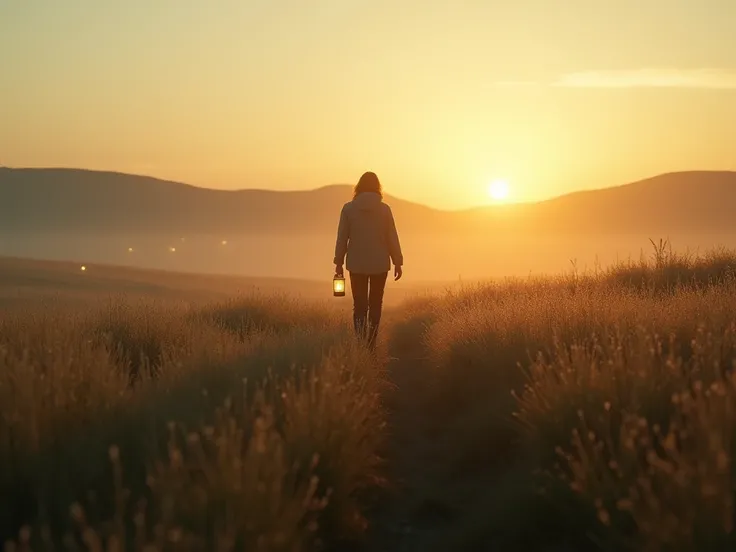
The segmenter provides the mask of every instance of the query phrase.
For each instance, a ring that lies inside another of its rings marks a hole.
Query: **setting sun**
[[[492,181],[488,188],[488,194],[493,200],[498,201],[503,201],[507,199],[509,194],[509,186],[506,180],[497,179],[497,180]]]

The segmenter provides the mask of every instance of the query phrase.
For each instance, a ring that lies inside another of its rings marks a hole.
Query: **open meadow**
[[[408,1],[0,1],[0,552],[736,552],[736,0]]]
[[[378,354],[373,356],[352,336],[348,300],[322,299],[325,290],[263,282],[250,287],[232,280],[99,267],[80,274],[80,266],[3,260],[0,284],[0,535],[15,550],[374,550],[378,551],[451,550],[733,550],[736,439],[736,254],[722,249],[687,258],[655,242],[651,258],[585,273],[572,270],[554,277],[507,280],[393,298],[385,313]]]

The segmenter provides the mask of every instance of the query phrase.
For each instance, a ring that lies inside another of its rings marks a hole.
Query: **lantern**
[[[333,295],[336,297],[341,297],[345,296],[345,279],[344,275],[336,274],[333,279]]]

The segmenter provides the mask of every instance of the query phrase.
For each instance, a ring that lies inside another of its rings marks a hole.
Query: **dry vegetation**
[[[346,325],[331,311],[299,304],[286,298],[253,296],[197,309],[171,305],[112,303],[92,312],[38,312],[8,316],[0,322],[0,486],[0,516],[4,538],[18,533],[19,545],[42,549],[69,547],[122,549],[152,545],[161,550],[306,550],[330,539],[354,536],[364,529],[359,506],[361,489],[376,483],[376,451],[383,425],[379,399],[382,376],[377,362],[353,341]]]
[[[394,334],[400,344],[420,325],[423,329],[424,367],[413,383],[423,431],[433,446],[423,456],[431,459],[430,475],[424,478],[423,503],[440,503],[445,529],[430,538],[436,549],[522,549],[691,550],[732,550],[736,472],[733,464],[736,423],[736,375],[731,374],[736,356],[736,256],[721,250],[701,256],[677,256],[660,242],[651,258],[586,275],[571,273],[556,280],[512,281],[453,292],[443,298],[418,300]]]
[[[0,530],[19,547],[88,549],[225,550],[306,550],[336,546],[365,532],[367,501],[384,476],[409,480],[415,550],[525,549],[686,550],[732,550],[736,475],[736,375],[732,374],[736,352],[736,256],[724,250],[698,257],[675,255],[656,243],[653,258],[589,274],[570,273],[559,278],[489,284],[417,299],[390,315],[386,332],[393,361],[384,373],[385,359],[372,357],[353,339],[344,313],[282,297],[252,296],[204,306],[117,302],[73,313],[65,310],[6,315],[0,322]],[[402,473],[383,445],[388,436],[417,451]],[[396,543],[383,539],[382,549],[397,549]],[[389,454],[387,471],[379,460],[383,452]]]

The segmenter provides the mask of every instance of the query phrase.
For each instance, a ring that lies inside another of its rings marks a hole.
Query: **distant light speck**
[[[173,253],[174,252],[176,252],[176,248],[175,247],[171,247],[170,246],[169,251]]]
[[[134,251],[132,247],[129,247],[128,250],[129,253],[132,253]]]
[[[88,269],[87,268],[85,265],[82,265],[80,268],[81,271],[84,272]]]
[[[226,240],[222,240],[221,244],[223,245],[227,245],[228,241]]]

